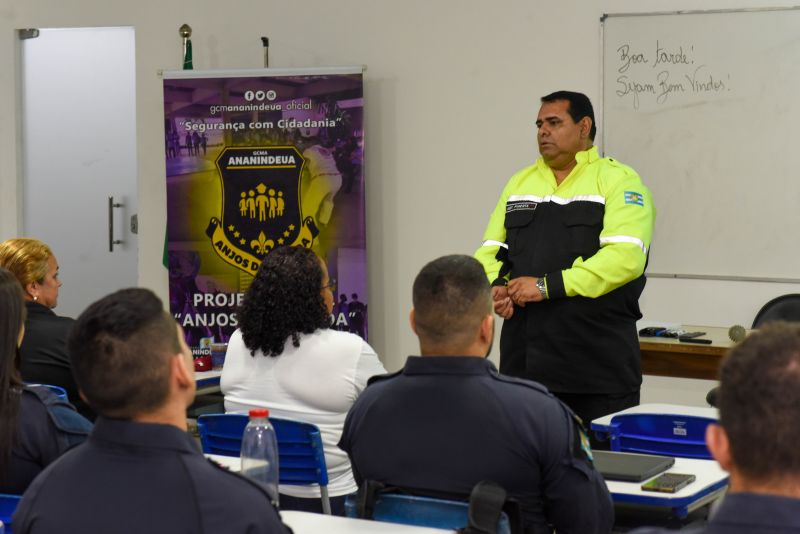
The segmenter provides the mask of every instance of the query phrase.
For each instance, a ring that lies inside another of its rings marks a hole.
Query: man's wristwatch
[[[536,286],[539,291],[544,299],[548,299],[547,289],[546,287],[545,278],[541,277],[537,279]]]

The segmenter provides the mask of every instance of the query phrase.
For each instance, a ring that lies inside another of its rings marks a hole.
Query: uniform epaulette
[[[634,171],[632,167],[610,157],[605,158],[609,164],[614,167],[624,171],[628,175],[634,175],[638,176],[638,174]]]
[[[401,369],[395,372],[378,375],[375,375],[369,378],[367,382],[367,386],[380,381],[392,378],[402,373],[403,369]]]
[[[546,387],[541,384],[525,379],[505,375],[499,373],[490,373],[490,376],[499,381],[507,383],[512,383],[532,389],[548,396],[553,397],[553,396]]]
[[[272,501],[264,486],[258,483],[254,480],[240,472],[233,471],[226,466],[219,463],[211,458],[205,457],[206,462],[214,468],[218,472],[242,481],[259,491],[267,500],[268,502]]]
[[[504,382],[517,384],[532,389],[556,400],[558,400],[558,398],[549,391],[546,387],[539,383],[529,380],[496,373],[491,375],[494,379]],[[561,401],[559,400],[559,404],[563,407],[565,411],[569,416],[579,427],[584,425],[581,419],[573,412],[571,408]]]

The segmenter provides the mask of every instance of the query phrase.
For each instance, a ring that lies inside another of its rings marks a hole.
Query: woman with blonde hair
[[[39,383],[59,386],[67,391],[69,401],[75,405],[79,412],[93,419],[94,415],[80,397],[72,375],[70,359],[67,349],[67,336],[75,320],[58,316],[51,310],[57,306],[59,290],[62,284],[58,277],[58,262],[51,249],[44,242],[29,238],[15,238],[0,243],[0,265],[14,275],[22,289],[27,313],[24,336],[20,350],[20,370],[23,380],[30,383]]]

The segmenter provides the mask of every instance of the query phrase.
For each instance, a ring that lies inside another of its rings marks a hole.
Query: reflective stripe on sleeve
[[[642,240],[635,237],[629,236],[609,236],[607,237],[600,238],[600,245],[602,246],[606,244],[613,243],[630,243],[638,246],[646,256],[647,250]]]
[[[487,240],[482,243],[482,246],[498,246],[503,248],[508,249],[508,245],[505,243],[493,240]]]

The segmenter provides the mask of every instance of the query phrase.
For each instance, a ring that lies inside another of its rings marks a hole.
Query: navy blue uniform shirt
[[[87,437],[92,427],[91,423],[75,411],[74,407],[46,388],[26,386],[19,391],[20,395],[16,426],[16,439],[12,447],[9,465],[5,473],[0,473],[0,493],[22,494],[38,474],[67,450],[83,442]]]
[[[14,534],[53,533],[177,534],[182,533],[288,533],[263,490],[249,480],[214,465],[203,456],[191,436],[172,425],[139,423],[99,417],[87,442],[68,452],[47,468],[27,490],[13,518]]]
[[[685,534],[753,534],[757,533],[772,534],[796,534],[800,532],[800,499],[785,497],[748,493],[730,493],[724,499],[716,513],[705,528],[687,530]],[[675,532],[671,530],[652,528],[636,529],[632,534],[665,534]]]
[[[520,503],[526,533],[552,532],[551,524],[561,534],[609,533],[613,522],[612,502],[603,479],[595,469],[581,444],[581,432],[569,409],[538,383],[500,375],[492,363],[481,357],[409,357],[402,373],[373,377],[348,414],[339,446],[349,454],[357,482],[369,479],[426,493],[467,497],[476,483],[485,480],[497,482]]]

